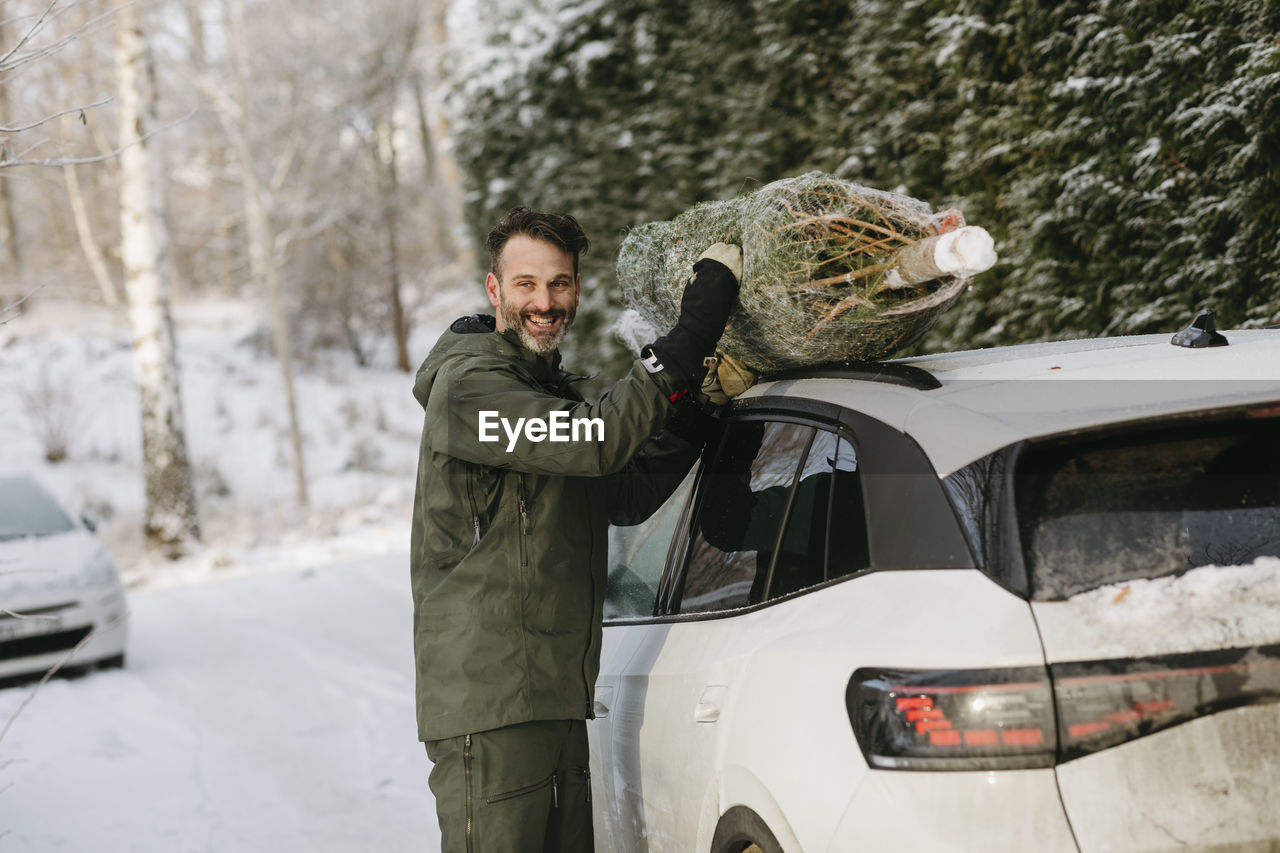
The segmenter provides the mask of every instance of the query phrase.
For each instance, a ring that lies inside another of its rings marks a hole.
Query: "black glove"
[[[730,244],[718,243],[707,250],[693,265],[693,275],[682,294],[680,314],[675,327],[641,351],[647,366],[653,373],[666,369],[679,390],[694,391],[698,389],[706,372],[704,359],[714,353],[716,344],[723,333],[730,313],[737,301],[741,271],[741,249]]]
[[[686,396],[675,403],[665,424],[664,430],[691,445],[703,447],[718,437],[723,428],[723,421],[694,400],[692,396]]]

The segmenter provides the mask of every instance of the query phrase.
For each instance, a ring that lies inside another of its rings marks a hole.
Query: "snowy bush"
[[[51,463],[63,462],[69,454],[72,442],[76,437],[85,419],[85,412],[78,404],[73,374],[63,371],[55,371],[48,359],[42,358],[18,386],[18,396],[33,434],[41,449],[45,460]]]

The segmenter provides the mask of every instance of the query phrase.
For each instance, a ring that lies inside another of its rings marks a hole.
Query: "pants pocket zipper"
[[[553,805],[558,804],[558,794],[555,773],[550,776],[536,783],[506,792],[486,797],[486,804],[494,804],[536,792],[550,785],[552,790]]]
[[[466,789],[465,794],[465,839],[467,853],[472,853],[473,847],[473,795],[472,772],[472,737],[468,733],[464,738],[464,746],[463,757],[465,784]]]

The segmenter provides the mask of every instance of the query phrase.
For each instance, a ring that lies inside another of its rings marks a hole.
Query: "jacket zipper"
[[[472,551],[479,544],[481,536],[481,526],[479,513],[475,498],[475,467],[470,463],[466,463],[467,467],[466,489],[469,508],[471,512],[474,532],[473,541],[471,545]]]
[[[472,737],[468,733],[464,738],[464,750],[463,755],[465,786],[465,807],[466,811],[465,828],[466,853],[473,853],[473,808],[472,775]]]
[[[583,656],[581,667],[586,693],[586,700],[585,719],[595,719],[594,706],[594,684],[587,674],[588,664],[595,646],[595,637],[593,632]],[[591,590],[591,606],[595,609],[597,592],[594,573],[588,564],[587,573]],[[589,525],[590,535],[590,553],[594,554],[596,546],[594,525]]]
[[[520,533],[519,537],[520,557],[520,567],[528,567],[527,541],[528,533],[528,518],[525,491],[525,483],[524,474],[520,473],[518,477],[517,489],[518,493],[518,507],[520,518]]]
[[[584,781],[585,787],[586,802],[589,806],[592,802],[591,785],[591,776],[589,768],[578,768],[575,772],[582,776]]]

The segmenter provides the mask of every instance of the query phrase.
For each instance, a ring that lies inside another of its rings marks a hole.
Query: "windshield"
[[[1023,452],[1015,474],[1015,495],[1022,552],[1035,599],[1058,599],[1114,582],[1175,574],[1206,565],[1248,565],[1261,556],[1280,556],[1280,418],[1245,419],[1172,427],[1032,447]]]
[[[73,529],[73,524],[52,498],[31,480],[23,477],[0,477],[0,541],[35,536],[44,536],[67,532]]]

